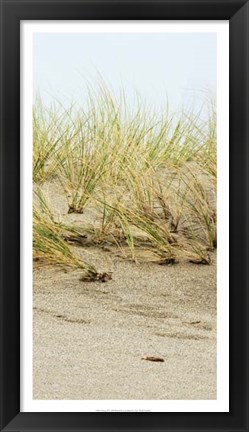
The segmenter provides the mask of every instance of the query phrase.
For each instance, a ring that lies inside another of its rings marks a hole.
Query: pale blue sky
[[[198,109],[200,105],[205,99],[208,93],[216,94],[216,33],[210,33],[121,33],[80,33],[71,34],[61,33],[36,33],[34,37],[34,91],[38,91],[47,105],[56,98],[65,103],[70,100],[85,101],[87,83],[98,84],[98,72],[111,88],[115,95],[123,87],[130,103],[134,102],[134,91],[138,92],[145,102],[157,109],[166,104],[167,96],[170,109],[174,111],[184,105],[186,109],[195,99],[195,108]]]

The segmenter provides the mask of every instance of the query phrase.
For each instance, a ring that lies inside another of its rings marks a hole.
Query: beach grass
[[[58,265],[65,268],[73,268],[82,270],[82,277],[87,280],[96,280],[99,278],[99,274],[97,270],[94,266],[83,260],[72,250],[66,241],[66,236],[70,230],[63,225],[63,224],[56,220],[49,206],[49,204],[41,189],[37,188],[34,193],[35,202],[33,208],[33,257],[36,262],[41,265],[48,264]]]
[[[84,226],[84,212],[90,207],[96,213],[95,221],[91,229],[91,238],[94,244],[99,245],[107,241],[121,249],[127,246],[131,259],[136,261],[140,249],[147,249],[157,257],[159,263],[172,264],[184,259],[197,264],[207,264],[211,262],[210,254],[217,246],[216,223],[216,183],[217,179],[216,156],[216,115],[214,105],[208,102],[210,109],[210,115],[206,120],[202,120],[202,113],[195,115],[190,113],[171,116],[166,112],[159,115],[149,111],[139,100],[136,107],[130,111],[123,92],[119,98],[115,98],[105,86],[100,86],[99,93],[89,91],[88,100],[80,107],[72,106],[65,108],[58,104],[50,108],[44,106],[40,98],[36,99],[33,112],[33,174],[34,188],[39,205],[34,206],[34,254],[37,258],[44,257],[51,263],[63,263],[73,267],[83,268],[90,273],[98,271],[80,260],[65,240],[65,223],[61,224],[55,221],[53,212],[37,191],[42,184],[54,181],[62,188],[67,204],[68,214],[83,215],[70,229],[76,237],[78,232],[89,232],[89,226]]]

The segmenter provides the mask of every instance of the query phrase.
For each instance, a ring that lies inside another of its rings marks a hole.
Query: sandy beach
[[[145,29],[130,33],[130,28],[120,34],[102,34],[93,51],[89,42],[99,39],[98,33],[65,35],[49,60],[50,47],[54,44],[54,35],[37,37],[37,47],[44,45],[44,66],[37,62],[35,72],[40,71],[37,77],[45,77],[48,63],[56,72],[63,46],[62,66],[50,91],[51,102],[47,103],[45,85],[34,89],[32,121],[33,160],[33,399],[40,400],[216,400],[217,312],[216,308],[217,192],[216,38],[208,34],[200,45],[201,34],[196,35],[160,30],[150,33],[146,25]],[[82,77],[80,84],[72,77],[73,65],[69,62],[80,40],[75,68]],[[94,57],[99,70],[87,70]],[[81,68],[80,59],[84,60],[89,52],[91,60],[85,60],[87,67]],[[102,73],[111,52],[107,75]],[[64,70],[71,79],[62,85]],[[115,69],[119,77],[116,82],[110,78]],[[160,43],[167,54],[167,58],[161,55]],[[140,93],[142,81],[147,83]],[[75,98],[71,86],[77,89]],[[69,55],[66,64],[64,52]],[[83,57],[78,55],[83,48]]]
[[[33,322],[33,398],[38,399],[124,399],[148,400],[153,399],[216,399],[216,272],[215,257],[212,256],[213,263],[209,266],[182,263],[172,266],[161,266],[154,263],[145,263],[137,264],[115,258],[113,279],[106,283],[80,281],[80,270],[65,272],[57,267],[42,267],[34,269]],[[101,254],[106,257],[106,253],[92,247],[91,254],[101,261]],[[142,359],[147,356],[156,356],[164,358],[164,362],[153,362]]]

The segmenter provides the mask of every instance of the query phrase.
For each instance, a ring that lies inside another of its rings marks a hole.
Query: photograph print
[[[33,272],[32,317],[33,332],[32,347],[32,399],[42,401],[205,401],[217,399],[217,257],[217,128],[217,33],[210,31],[169,31],[166,25],[163,31],[149,31],[138,25],[116,24],[117,32],[107,23],[89,24],[78,30],[66,31],[55,26],[53,31],[34,31],[32,42],[33,81],[32,118]]]

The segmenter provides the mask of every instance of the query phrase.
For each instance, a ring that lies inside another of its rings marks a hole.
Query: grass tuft
[[[205,122],[201,117],[201,113],[194,115],[190,113],[172,116],[167,114],[157,115],[151,112],[139,101],[134,109],[130,110],[123,94],[117,100],[102,83],[99,93],[91,90],[85,105],[79,108],[72,106],[68,109],[58,106],[46,109],[38,97],[34,105],[33,118],[34,141],[33,146],[33,177],[36,188],[34,212],[34,255],[37,260],[46,259],[52,263],[67,265],[84,269],[89,279],[102,280],[109,279],[105,274],[99,275],[94,267],[79,259],[66,240],[73,232],[75,243],[79,235],[79,244],[83,243],[81,232],[91,235],[92,243],[113,245],[120,250],[128,249],[131,258],[136,261],[141,250],[147,250],[157,257],[160,264],[173,264],[183,259],[200,264],[211,264],[210,254],[217,246],[216,223],[216,182],[217,178],[216,159],[216,113],[212,104],[209,117]],[[53,180],[61,184],[68,207],[68,213],[82,214],[79,226],[57,221],[42,195],[38,186]],[[87,216],[89,208],[95,215],[95,222],[89,227]]]

